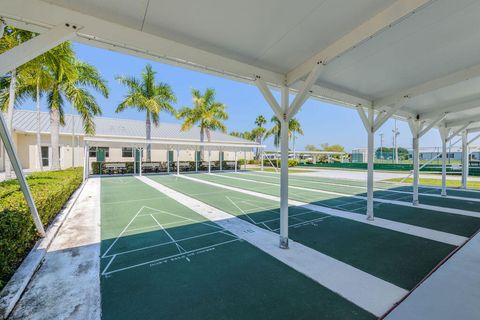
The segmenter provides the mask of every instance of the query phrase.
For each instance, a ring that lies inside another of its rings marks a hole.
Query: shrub
[[[28,252],[31,249],[38,237],[29,209],[17,180],[8,180],[0,183],[0,290],[1,290]],[[42,222],[45,226],[49,224],[62,208],[70,196],[78,187],[82,181],[82,168],[77,168],[58,171],[34,173],[26,177],[29,185]]]
[[[275,167],[280,167],[280,160],[278,160],[278,164],[277,165],[277,160],[271,160],[271,162],[268,160],[264,160],[264,166],[269,166],[271,167],[273,163],[274,168]],[[288,167],[294,167],[298,165],[299,163],[299,161],[297,160],[289,159],[288,162]]]

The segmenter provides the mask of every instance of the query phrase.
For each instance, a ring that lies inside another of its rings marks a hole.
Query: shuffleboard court
[[[237,237],[231,233],[133,177],[101,178],[101,295],[103,319],[283,319],[313,319],[320,314],[326,319],[374,319],[374,316]],[[211,196],[210,190],[203,189],[196,196]]]
[[[401,206],[388,203],[374,202],[375,214],[377,217],[409,224],[468,237],[474,234],[480,227],[480,218],[435,211],[421,208]],[[301,201],[360,214],[366,214],[366,200],[358,199],[347,196],[338,197],[327,193],[321,193],[322,189],[318,189],[314,186],[307,186],[306,188],[314,189],[312,191],[289,188],[289,198],[295,200]],[[198,178],[244,189],[263,193],[276,196],[279,196],[279,192],[278,181],[272,181],[272,178],[255,176],[242,173],[238,174],[226,173],[228,174],[202,175],[198,175]]]
[[[475,194],[475,197],[463,196],[453,196],[453,193],[449,193],[450,197],[441,197],[438,189],[419,188],[419,197],[420,203],[428,205],[472,211],[480,212],[480,204],[478,196],[474,191],[468,194]],[[310,178],[303,178],[296,176],[289,176],[289,186],[296,186],[328,191],[340,192],[346,194],[366,197],[367,196],[365,183],[360,186],[358,180],[355,185],[346,181],[330,179],[328,181],[322,180],[317,180]],[[411,188],[405,186],[395,187],[391,185],[389,188],[383,187],[378,187],[376,183],[373,195],[375,199],[383,199],[407,202],[412,202],[412,194]],[[274,181],[279,182],[279,176],[274,174],[250,172],[245,174],[255,179],[265,179],[268,181]],[[461,192],[457,190],[457,194]]]
[[[296,241],[375,276],[405,289],[411,289],[425,276],[446,256],[453,250],[454,246],[369,225],[312,211],[302,207],[291,207],[289,220],[291,238]],[[257,197],[185,179],[181,176],[149,176],[149,178],[177,191],[222,210],[263,228],[274,231],[278,228],[279,218],[279,211],[278,202]],[[216,176],[205,174],[191,175],[197,179],[219,179]]]

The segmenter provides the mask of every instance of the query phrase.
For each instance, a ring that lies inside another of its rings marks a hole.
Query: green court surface
[[[419,208],[409,207],[386,203],[374,202],[374,206],[375,216],[386,219],[410,224],[431,229],[455,234],[468,237],[474,234],[480,227],[480,218],[460,215],[436,211]],[[289,179],[289,185],[310,189],[314,189],[318,191],[299,190],[289,187],[289,198],[291,199],[361,214],[366,214],[366,200],[357,199],[347,196],[341,196],[318,192],[323,190],[341,193],[347,193],[343,187],[328,185],[320,188],[317,184],[304,182],[296,179]],[[228,173],[219,175],[195,175],[196,178],[202,179],[226,185],[276,196],[279,196],[278,177],[263,176],[256,174],[241,173],[241,174]],[[265,184],[260,182],[266,182],[271,184]],[[239,178],[245,180],[234,179],[232,178]]]
[[[101,178],[101,287],[102,319],[314,319],[374,319],[374,316],[263,252],[210,221],[133,177]],[[414,279],[405,283],[413,283],[442,256],[452,248],[414,239],[402,242],[395,250],[410,246],[427,255],[424,263],[413,265],[423,270],[411,274],[409,265],[406,269]],[[191,183],[182,183],[172,176],[158,177],[158,180],[177,186],[193,197],[217,199],[221,207],[229,203],[225,197],[220,201],[210,188]],[[239,199],[231,198],[238,206],[256,208],[260,205],[269,207],[254,217],[272,228],[276,228],[278,215],[275,204],[260,202],[255,198],[251,204],[243,196]],[[340,227],[345,228],[342,233],[363,232],[348,224],[341,226],[333,218],[327,219],[325,215],[308,216],[312,213],[298,211],[298,220],[309,220],[312,227],[324,219],[337,233]],[[373,238],[367,240],[386,241],[395,240],[398,235],[376,235],[365,230]],[[345,251],[346,247],[341,237],[330,247]],[[363,253],[349,250],[354,261]],[[403,264],[407,265],[413,262],[407,258]],[[427,245],[432,251],[424,252]],[[292,223],[299,222],[292,216]],[[392,269],[390,273],[398,273]],[[386,250],[379,244],[381,250]]]
[[[423,204],[480,212],[480,192],[456,190],[448,190],[448,195],[457,197],[472,198],[472,201],[457,199],[438,197],[442,191],[437,188],[419,187],[419,201]],[[364,182],[348,180],[319,178],[309,178],[290,175],[288,185],[343,193],[350,195],[366,196],[366,187]],[[393,200],[408,202],[412,202],[412,187],[382,182],[377,182],[375,185],[374,198]],[[266,173],[245,173],[255,179],[264,179],[259,181],[279,182],[279,176],[274,174]],[[438,195],[436,196],[429,196],[424,194]]]
[[[402,233],[320,213],[311,211],[301,207],[291,207],[290,212],[290,237],[294,240],[316,250],[405,289],[411,289],[425,276],[446,256],[455,248],[450,245]],[[279,220],[278,202],[236,192],[175,176],[150,176],[149,178],[175,190],[271,231],[277,231]],[[277,186],[259,186],[249,183],[250,188],[245,183],[214,175],[202,174],[193,174],[193,178],[232,184],[237,187],[273,194],[273,189],[279,191]],[[330,198],[329,202],[340,204],[346,200]],[[266,188],[272,189],[266,192]]]

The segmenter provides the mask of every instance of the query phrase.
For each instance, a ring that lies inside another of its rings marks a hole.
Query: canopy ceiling
[[[445,113],[443,121],[447,126],[460,127],[469,123],[472,132],[480,125],[480,33],[477,28],[480,17],[480,0],[298,0],[251,0],[235,1],[213,0],[139,0],[135,1],[123,0],[0,0],[0,14],[7,22],[23,28],[41,32],[66,22],[79,26],[76,41],[199,70],[248,82],[261,77],[272,87],[288,85],[295,89],[300,88],[308,73],[317,62],[323,65],[315,85],[311,90],[314,97],[347,106],[372,106],[379,111],[386,110],[402,103],[394,115],[405,118],[417,117],[428,122]]]

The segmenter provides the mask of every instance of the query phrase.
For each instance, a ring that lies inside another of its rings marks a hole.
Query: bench
[[[105,163],[104,166],[104,172],[108,174],[120,173],[122,174],[126,173],[127,167],[126,168],[126,163]]]
[[[159,172],[161,168],[161,164],[159,163],[151,162],[147,162],[149,163],[142,163],[142,172]]]

